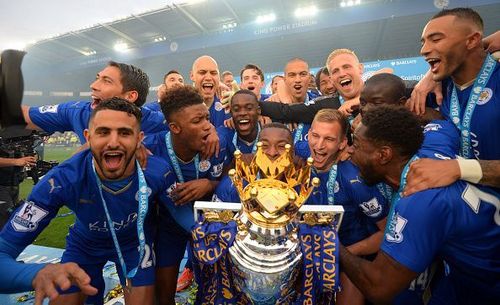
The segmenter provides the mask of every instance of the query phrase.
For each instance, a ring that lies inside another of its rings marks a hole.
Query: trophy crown
[[[249,220],[264,227],[276,228],[285,225],[295,218],[298,211],[312,192],[315,187],[319,186],[319,178],[310,179],[311,169],[313,161],[310,157],[304,166],[295,166],[293,152],[289,143],[285,147],[285,152],[273,161],[264,153],[262,143],[258,141],[256,153],[249,164],[245,163],[239,150],[235,151],[235,168],[229,171],[229,175],[241,199],[243,212],[248,215]]]

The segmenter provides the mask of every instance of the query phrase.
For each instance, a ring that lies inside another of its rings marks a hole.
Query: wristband
[[[480,164],[478,160],[470,159],[459,159],[457,160],[460,170],[461,176],[461,180],[464,180],[473,183],[479,183],[483,176],[482,170]]]

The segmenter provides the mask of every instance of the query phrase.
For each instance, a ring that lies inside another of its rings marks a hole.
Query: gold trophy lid
[[[299,168],[296,167],[293,161],[293,154],[290,144],[285,145],[285,153],[273,161],[263,152],[261,141],[259,142],[254,156],[249,165],[242,160],[242,155],[239,150],[235,151],[235,168],[229,171],[229,175],[239,194],[242,204],[243,213],[246,213],[250,221],[267,228],[275,228],[284,226],[295,218],[299,209],[307,199],[315,187],[319,186],[319,178],[310,179],[312,159],[308,159],[306,165]]]

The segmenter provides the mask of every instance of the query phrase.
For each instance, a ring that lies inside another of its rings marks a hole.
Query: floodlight
[[[129,47],[127,43],[123,42],[116,42],[114,46],[114,50],[118,52],[124,52],[128,51]]]
[[[311,6],[298,8],[295,11],[295,16],[299,18],[302,17],[313,16],[317,14],[318,10],[316,6],[312,5]]]
[[[270,14],[260,15],[256,18],[256,23],[264,23],[271,22],[276,20],[276,15],[273,13],[268,13]]]

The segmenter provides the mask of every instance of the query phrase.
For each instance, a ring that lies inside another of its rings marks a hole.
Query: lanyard
[[[384,198],[388,201],[390,201],[392,197],[393,193],[392,188],[388,185],[385,183],[381,182],[376,185],[379,191]]]
[[[352,124],[352,123],[354,119],[355,118],[351,115],[348,116],[348,120],[350,124],[351,126]],[[345,102],[344,98],[340,95],[339,96],[339,100],[341,105],[343,105]]]
[[[126,280],[127,288],[130,288],[131,284],[130,279],[134,277],[144,256],[145,242],[144,227],[143,229],[144,220],[148,210],[148,186],[143,172],[137,160],[136,161],[136,167],[137,171],[139,188],[138,193],[138,203],[137,234],[139,242],[139,261],[138,265],[128,272],[120,247],[109,211],[107,207],[107,204],[104,198],[102,190],[102,183],[96,171],[94,162],[92,160],[92,166],[95,177],[106,217],[108,225],[123,273]]]
[[[166,145],[169,158],[174,168],[177,178],[180,183],[184,183],[185,181],[177,157],[173,148],[172,142],[171,139],[170,132],[168,132],[165,136]],[[194,163],[196,174],[196,179],[199,179],[199,163],[200,163],[198,154],[197,153],[194,159]]]
[[[455,84],[453,87],[450,103],[450,117],[461,133],[461,140],[460,155],[465,158],[472,158],[472,150],[470,138],[470,133],[472,117],[475,107],[480,96],[487,84],[493,72],[496,65],[495,59],[490,55],[488,55],[484,62],[472,88],[472,89],[461,120],[460,115],[461,111]]]
[[[299,123],[295,131],[294,141],[294,145],[295,144],[302,139],[302,135],[304,127],[304,125],[303,123]]]
[[[260,125],[261,124],[257,124],[257,134],[255,139],[253,143],[252,149],[252,153],[255,153],[256,151],[257,146],[256,145],[258,141],[257,140],[259,136],[261,130]],[[237,146],[237,139],[238,137],[236,129],[235,131],[232,142],[236,150],[240,148]]]
[[[336,181],[337,173],[337,164],[333,164],[329,171],[327,186],[328,198],[328,204],[330,205],[334,205],[335,182]]]
[[[403,169],[400,179],[400,185],[398,191],[392,194],[391,202],[391,206],[387,218],[387,224],[389,225],[386,225],[385,234],[389,232],[393,232],[395,231],[393,219],[395,211],[395,208],[402,196],[402,193],[407,183],[407,176],[411,163],[418,159],[419,159],[417,155],[414,155],[406,164],[404,168]]]

